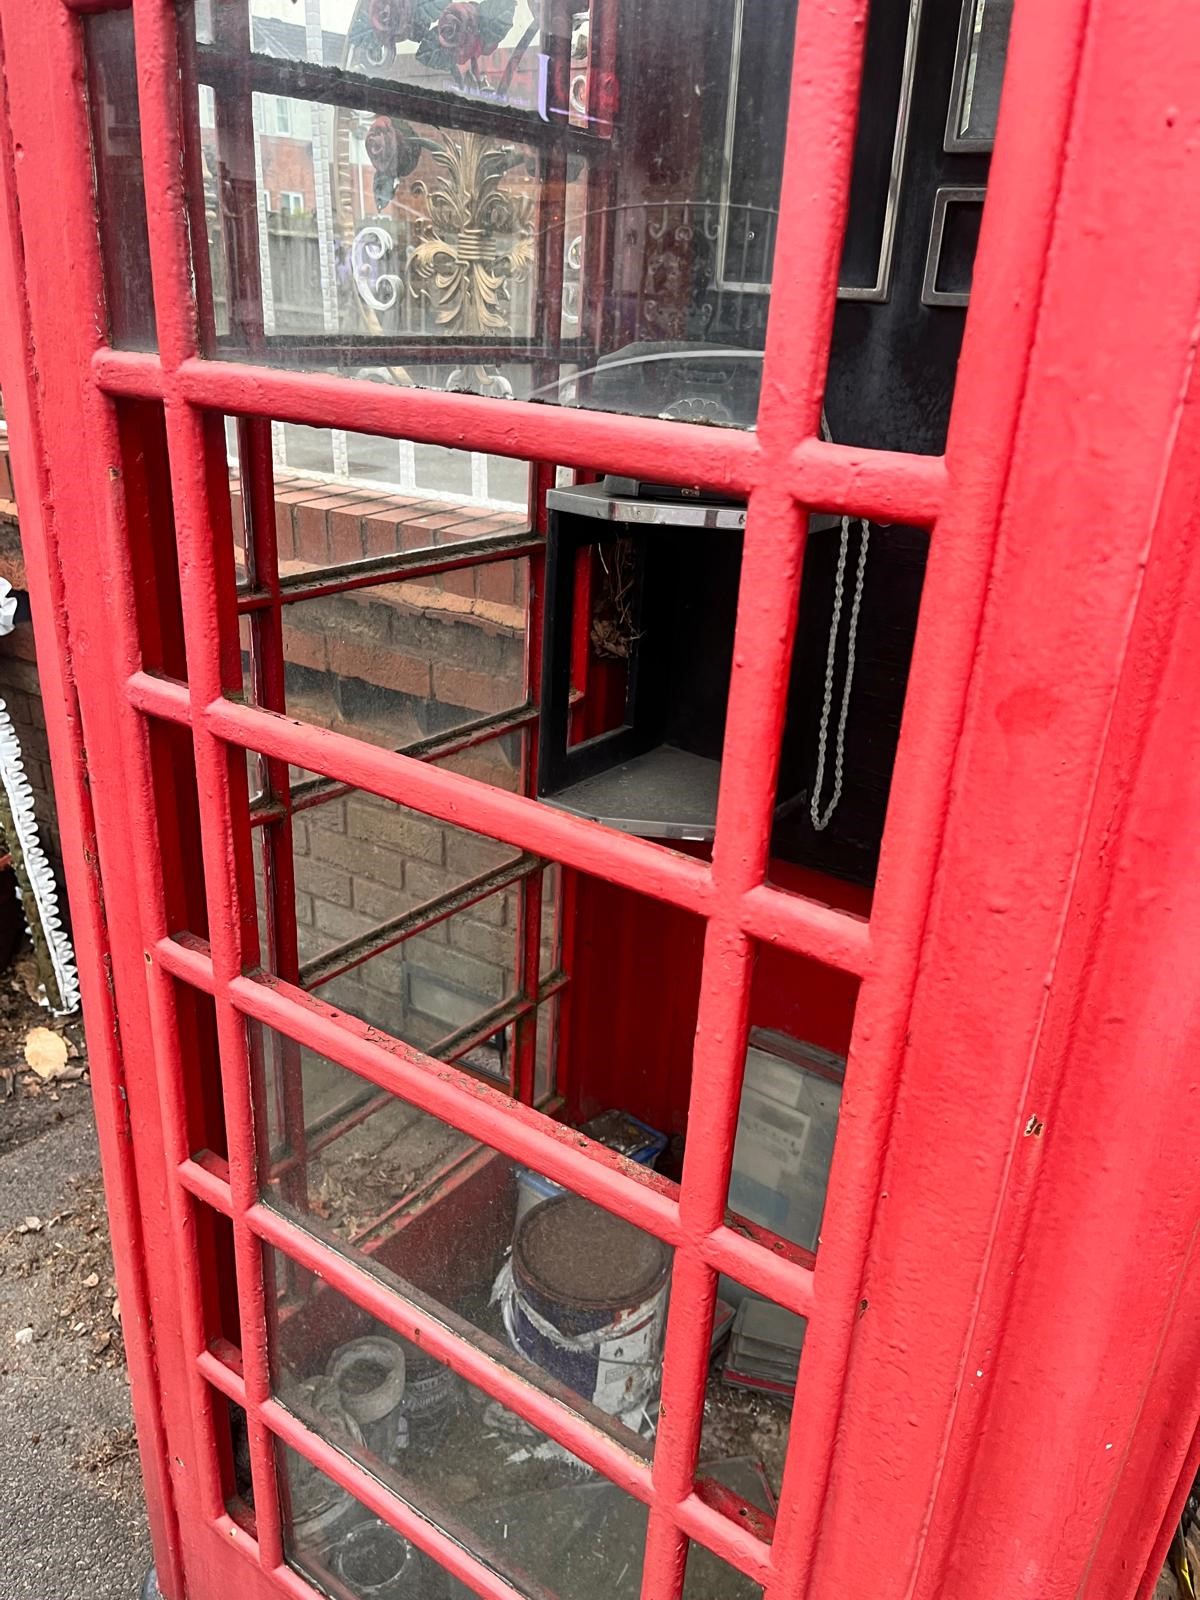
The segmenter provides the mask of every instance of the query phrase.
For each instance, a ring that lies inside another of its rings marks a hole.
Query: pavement
[[[17,1141],[0,1140],[0,1350],[0,1591],[4,1600],[136,1600],[150,1557],[126,1379],[99,1181],[99,1165],[88,1087],[81,1082],[37,1108],[10,1100],[0,1104],[0,1132],[20,1130]]]

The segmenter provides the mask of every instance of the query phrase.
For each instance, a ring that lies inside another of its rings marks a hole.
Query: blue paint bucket
[[[518,1225],[512,1255],[512,1291],[506,1322],[515,1347],[536,1364],[603,1411],[618,1416],[644,1405],[658,1389],[671,1261],[667,1248],[658,1240],[576,1195],[563,1195],[533,1207]]]

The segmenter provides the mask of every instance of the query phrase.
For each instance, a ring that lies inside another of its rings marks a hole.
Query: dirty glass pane
[[[459,95],[472,101],[533,110],[545,101],[546,56],[538,46],[543,7],[525,0],[492,0],[454,5],[442,0],[369,0],[360,6],[341,0],[310,0],[300,15],[269,0],[250,0],[251,45],[255,54],[333,66],[410,87]],[[587,20],[586,9],[575,20],[576,34]]]
[[[631,1447],[646,1452],[655,1434],[671,1251],[655,1238],[413,1106],[378,1092],[335,1063],[313,1054],[305,1083],[320,1081],[329,1104],[370,1106],[370,1111],[309,1140],[305,1161],[289,1165],[282,1148],[268,1192],[269,1201],[392,1277],[473,1339],[483,1338],[529,1373],[620,1431]],[[254,1034],[266,1059],[284,1059],[291,1043],[266,1029]]]
[[[258,437],[270,461],[273,485],[273,520],[279,575],[285,580],[307,577],[316,569],[482,539],[493,540],[528,532],[528,462],[416,443],[401,439],[262,421]],[[234,506],[235,560],[239,582],[245,580],[249,566],[238,454],[239,435],[254,423],[226,417],[226,433]],[[523,593],[516,592],[511,571],[480,584],[480,599],[502,603],[523,603]]]
[[[720,1462],[729,1464],[728,1471],[701,1465],[698,1476],[711,1478],[734,1492],[746,1505],[773,1517],[778,1504],[789,1438],[797,1377],[807,1321],[724,1275],[719,1280],[712,1335],[712,1357],[706,1386],[701,1451],[701,1463]]]
[[[204,210],[213,311],[202,317],[210,355],[346,374],[373,381],[742,427],[754,425],[775,263],[793,38],[805,15],[795,0],[632,0],[611,28],[582,1],[568,9],[512,0],[205,0],[182,18],[196,38],[190,167],[205,191],[191,200],[197,235]],[[929,249],[937,193],[985,187],[1012,0],[963,0],[961,30],[950,10],[899,4],[870,9],[830,366],[829,423],[837,441],[930,453],[942,449],[963,324],[962,305],[925,292],[941,278]],[[963,260],[953,281],[971,281]]]
[[[555,1094],[556,1083],[556,1073],[559,1032],[560,1003],[558,996],[553,996],[539,1008],[536,1042],[534,1103],[540,1107]]]
[[[290,1410],[525,1593],[534,1585],[571,1600],[639,1600],[646,1522],[645,1507],[518,1416],[320,1283],[302,1274],[279,1301],[273,1365],[275,1392]],[[313,1577],[332,1572],[354,1595],[423,1600],[432,1594],[466,1595],[451,1579],[442,1591],[435,1567],[292,1452],[283,1454],[293,1506],[288,1555]],[[700,1545],[690,1545],[684,1600],[750,1600],[762,1590]],[[765,1511],[774,1505],[760,1471],[748,1457],[704,1461],[703,1473]],[[285,1280],[286,1258],[268,1249],[268,1264],[278,1285]],[[388,1577],[395,1589],[373,1589]]]
[[[380,925],[438,897],[457,891],[469,880],[515,862],[521,853],[513,847],[441,821],[366,792],[354,790],[303,808],[292,817],[292,850],[301,968],[326,960],[332,950],[353,939],[366,937]],[[469,908],[463,915],[489,926],[505,927],[504,902],[490,898]]]
[[[406,528],[413,521],[462,506],[462,513],[452,525],[466,538],[527,527],[528,465],[520,460],[373,435],[279,423],[272,425],[276,490],[287,490],[291,503],[304,503],[304,482],[316,479],[313,496],[329,477],[364,491],[357,496],[361,518],[395,524],[398,530],[388,539],[384,526],[365,530],[368,557],[444,541],[413,537],[423,527]],[[467,525],[473,521],[483,525],[468,532]],[[498,529],[486,525],[498,521]]]
[[[288,715],[376,744],[397,749],[495,714],[517,710],[525,704],[528,692],[525,651],[527,562],[491,564],[290,602],[281,611],[285,707]]]
[[[457,1060],[494,1081],[508,1084],[512,1077],[514,1007],[524,983],[521,935],[525,887],[546,870],[514,847],[365,792],[326,785],[330,792],[299,803],[288,828],[274,822],[261,829],[256,881],[264,966],[284,979],[319,994],[324,1001],[442,1059]]]
[[[805,1250],[815,1252],[818,1246],[840,1109],[845,1059],[832,1051],[776,1030],[757,1028],[751,1032],[747,1050],[728,1197],[729,1209]]]
[[[689,1541],[684,1595],[699,1600],[711,1596],[726,1600],[756,1600],[764,1594],[763,1587],[730,1566],[702,1545]]]
[[[448,1577],[431,1560],[291,1447],[278,1440],[275,1447],[283,1513],[284,1554],[290,1566],[314,1581],[322,1592],[362,1600],[446,1600]],[[353,1456],[361,1455],[360,1431],[339,1406],[332,1425],[307,1404],[292,1384],[297,1413]],[[318,1403],[324,1398],[316,1384],[309,1383],[308,1394],[316,1390]],[[342,1434],[338,1423],[353,1433]]]
[[[89,14],[82,19],[87,65],[87,86],[97,187],[97,205],[110,337],[116,347],[153,350],[156,340],[140,136],[132,10],[128,8]]]
[[[618,33],[597,25],[583,1],[570,12],[517,0],[311,0],[302,11],[260,0],[234,0],[198,21],[197,73],[219,109],[237,95],[246,56],[255,60],[252,102],[240,119],[198,116],[204,167],[232,178],[225,207],[209,206],[210,251],[234,267],[229,303],[242,311],[212,351],[416,385],[741,425],[754,423],[773,253],[795,0],[774,0],[749,10],[717,0],[686,8],[645,0],[622,12]],[[774,60],[784,64],[783,89],[763,71]]]
[[[465,1064],[501,1084],[510,1082],[512,1044],[510,1027],[493,1014],[517,993],[516,946],[519,889],[510,887],[341,971],[335,954],[322,970],[335,969],[330,978],[308,975],[306,983],[320,998],[425,1051],[458,1060],[460,1046],[471,1040]],[[348,949],[344,961],[356,961],[356,951]]]
[[[356,1459],[404,1500],[525,1591],[537,1585],[559,1595],[601,1593],[578,1585],[597,1550],[601,1532],[592,1508],[620,1518],[608,1531],[620,1560],[636,1578],[630,1593],[636,1598],[646,1512],[565,1449],[331,1290],[309,1280],[280,1303],[273,1378],[279,1398],[318,1433]],[[294,1455],[287,1465],[294,1497],[293,1542],[296,1556],[323,1564],[365,1600],[387,1566],[434,1583],[438,1572],[334,1488]],[[396,1596],[424,1600],[432,1589],[395,1587]],[[283,1258],[269,1251],[279,1282]],[[467,1594],[451,1583],[446,1594]]]

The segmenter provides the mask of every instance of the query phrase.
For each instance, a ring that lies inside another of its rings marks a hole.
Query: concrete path
[[[81,1084],[49,1106],[40,1132],[28,1125],[23,1140],[0,1151],[0,1591],[7,1600],[135,1600],[150,1558],[118,1322],[113,1316],[112,1279],[88,1089]],[[0,1124],[13,1105],[0,1105]]]

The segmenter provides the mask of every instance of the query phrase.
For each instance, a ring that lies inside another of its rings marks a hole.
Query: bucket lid
[[[641,1304],[662,1286],[670,1266],[669,1251],[658,1239],[578,1196],[568,1195],[538,1205],[520,1222],[514,1242],[514,1272],[528,1287],[554,1301],[580,1309],[614,1309]]]

